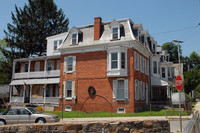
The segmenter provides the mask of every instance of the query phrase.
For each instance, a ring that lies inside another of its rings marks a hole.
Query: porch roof
[[[59,83],[60,79],[61,78],[46,78],[44,79],[28,79],[14,80],[9,84],[12,85],[24,85],[24,83],[31,85],[36,84],[52,84]]]
[[[156,77],[151,76],[151,85],[158,86],[168,86],[168,82]]]

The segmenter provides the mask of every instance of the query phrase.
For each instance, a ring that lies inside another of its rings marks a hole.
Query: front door
[[[24,104],[25,103],[29,103],[30,99],[30,89],[27,87],[25,90]]]

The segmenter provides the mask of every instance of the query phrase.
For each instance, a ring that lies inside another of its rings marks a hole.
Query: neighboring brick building
[[[23,67],[23,62],[30,62],[26,65],[28,77],[23,77],[16,79],[15,75],[10,85],[15,86],[17,85],[23,88],[24,80],[31,88],[26,95],[24,90],[23,98],[31,99],[33,97],[32,93],[33,83],[36,89],[38,85],[42,92],[37,91],[37,95],[43,95],[43,102],[37,103],[40,105],[44,104],[47,106],[52,106],[56,110],[62,110],[62,103],[65,111],[73,111],[77,110],[89,112],[105,111],[109,112],[130,113],[136,112],[142,110],[145,106],[149,104],[150,98],[151,85],[150,80],[152,80],[150,73],[151,73],[150,68],[151,66],[150,61],[153,54],[156,55],[156,41],[149,35],[148,31],[143,30],[142,24],[134,24],[128,17],[127,19],[115,20],[108,22],[102,22],[101,17],[94,18],[94,24],[71,28],[68,33],[63,33],[47,38],[47,56],[25,59],[18,59],[13,62],[21,62],[21,71],[26,67]],[[47,86],[52,86],[53,88],[50,94],[50,98],[54,97],[55,100],[53,105],[50,101],[47,105],[47,97],[46,95],[49,91]],[[39,73],[43,73],[43,75],[32,77],[29,75],[37,73],[33,72],[40,66]],[[35,61],[39,60],[41,60],[39,66],[35,66]],[[29,104],[36,104],[31,102],[33,100],[29,100]],[[48,80],[45,84],[41,81]],[[48,63],[49,59],[53,63]],[[55,74],[59,70],[59,75]],[[18,74],[14,71],[13,75]],[[92,95],[95,89],[95,95]],[[156,56],[160,59],[160,55]],[[34,83],[30,81],[38,81]],[[51,76],[46,75],[48,74],[52,74]],[[59,93],[53,94],[59,91]],[[21,99],[21,100],[23,104],[23,99]]]

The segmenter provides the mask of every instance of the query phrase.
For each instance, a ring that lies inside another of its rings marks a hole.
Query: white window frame
[[[36,61],[38,62],[35,62],[34,69],[35,73],[37,71],[40,71],[40,61]]]
[[[72,73],[76,71],[76,56],[66,56],[68,57],[64,57],[64,72],[68,73]],[[70,72],[68,69],[68,58],[72,58],[72,69]]]
[[[149,75],[149,62],[146,58],[145,60],[145,66],[146,72],[145,70],[146,75]]]
[[[134,55],[134,62],[135,70],[137,70],[138,72],[139,68],[139,55],[135,50]]]
[[[118,107],[117,109],[117,113],[126,113],[126,111],[124,107]],[[124,111],[119,111],[122,109]]]
[[[60,70],[60,60],[57,60],[57,70]]]
[[[71,105],[65,105],[65,111],[72,111],[72,109]]]
[[[136,78],[135,83],[135,100],[139,100],[139,86],[138,82],[139,82]]]
[[[111,29],[111,40],[116,40],[116,38],[113,38],[113,30],[114,28],[118,28],[118,35],[117,39],[120,39],[120,25],[115,25],[117,26],[112,26]]]
[[[64,87],[63,91],[64,89],[64,96],[66,100],[73,100],[71,99],[75,98],[75,81],[69,80],[63,82]],[[68,84],[67,86],[68,82],[72,82],[70,83],[71,85],[71,97],[67,97],[67,93],[69,93],[66,91],[70,89],[67,88]]]
[[[128,100],[129,98],[129,84],[128,79],[127,79],[119,78],[121,79],[113,80],[113,99],[120,100],[118,101],[124,100]],[[123,98],[119,98],[118,95],[117,91],[118,92],[117,90],[119,89],[118,86],[118,82],[120,81],[124,81],[124,89],[123,87],[124,91],[124,97]]]
[[[119,70],[123,69],[127,70],[127,50],[123,50],[117,49],[119,50],[111,50],[108,54],[109,57],[108,58],[109,61],[108,62],[109,65],[107,66],[109,66],[108,69],[109,70]],[[118,68],[114,68],[112,69],[112,55],[113,53],[117,53],[117,64],[118,62],[117,67]],[[121,58],[121,54],[124,53],[125,53],[125,68],[121,68],[121,61],[122,63]]]
[[[141,90],[142,88],[141,92],[142,90],[142,95],[141,100],[145,100],[145,84],[142,80],[142,85]]]
[[[54,46],[53,44],[54,48],[54,51],[58,49],[58,48],[62,43],[63,40],[61,39],[59,40],[54,40]]]
[[[46,70],[48,71],[54,70],[54,61],[50,60],[48,62],[47,60],[47,69]],[[51,67],[51,69],[49,70],[48,68]],[[49,64],[49,63],[51,63],[50,67]]]
[[[158,72],[158,68],[157,63],[158,65],[157,61],[153,61],[153,70],[153,74],[157,74]],[[157,68],[155,69],[154,68],[155,66]],[[157,71],[155,73],[154,69],[155,70]]]
[[[144,57],[140,55],[140,70],[143,74],[144,72]]]
[[[72,32],[71,35],[70,45],[77,45],[79,40],[78,41],[78,36],[79,36],[78,32]],[[76,33],[76,42],[77,43],[73,44],[73,35],[75,35]]]

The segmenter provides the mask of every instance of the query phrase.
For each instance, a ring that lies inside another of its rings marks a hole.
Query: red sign
[[[178,91],[181,91],[183,87],[183,81],[180,75],[179,74],[176,78],[175,83],[175,85]]]

